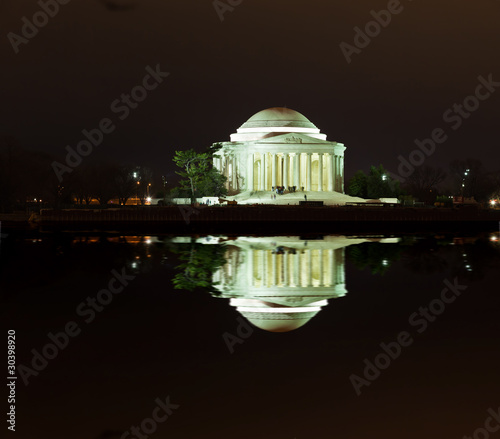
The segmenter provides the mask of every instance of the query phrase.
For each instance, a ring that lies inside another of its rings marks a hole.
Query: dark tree
[[[447,175],[443,169],[439,168],[435,168],[424,164],[423,166],[417,167],[411,175],[407,179],[404,184],[404,188],[407,193],[423,201],[430,202],[428,203],[434,202],[438,193],[438,185],[444,181]]]
[[[179,254],[179,259],[183,262],[175,268],[178,272],[173,279],[174,289],[184,289],[190,291],[200,287],[205,289],[214,294],[218,294],[213,281],[213,275],[226,261],[224,256],[225,252],[225,246],[221,245],[208,245],[192,243],[187,249],[185,245],[174,248],[173,252]]]

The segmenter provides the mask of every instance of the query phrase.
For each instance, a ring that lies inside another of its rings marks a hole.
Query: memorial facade
[[[254,115],[230,136],[230,142],[220,142],[221,147],[214,156],[214,165],[227,179],[227,187],[230,195],[247,191],[269,191],[277,187],[283,187],[287,190],[344,192],[344,152],[346,148],[342,143],[327,140],[326,135],[321,133],[317,127],[299,112],[286,108],[277,107],[264,110]]]

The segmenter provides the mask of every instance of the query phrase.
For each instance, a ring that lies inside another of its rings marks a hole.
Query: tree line
[[[381,164],[377,167],[371,166],[368,174],[361,170],[357,171],[347,184],[347,191],[348,195],[369,199],[410,197],[416,200],[431,204],[442,198],[448,198],[454,196],[472,197],[478,202],[487,202],[492,199],[500,199],[500,171],[487,171],[481,161],[477,159],[470,158],[463,160],[452,160],[447,171],[442,168],[425,165],[416,168],[412,174],[402,182],[395,178]]]
[[[122,164],[91,157],[77,167],[60,182],[51,166],[56,158],[48,153],[37,151],[30,151],[23,148],[12,138],[0,138],[0,212],[9,212],[30,208],[34,210],[44,207],[62,208],[83,205],[98,204],[102,206],[113,206],[126,205],[131,198],[136,199],[138,204],[144,204],[148,196],[152,198],[162,198],[167,205],[175,197],[196,199],[205,196],[223,196],[227,194],[226,179],[213,165],[213,158],[219,146],[213,145],[201,153],[192,150],[180,150],[175,152],[172,162],[180,168],[176,173],[182,178],[178,186],[167,188],[166,176],[156,175],[147,166]]]

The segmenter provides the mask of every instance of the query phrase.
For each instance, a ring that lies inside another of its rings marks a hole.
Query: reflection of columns
[[[254,189],[254,154],[250,153],[248,157],[247,172],[247,176],[246,180],[247,184],[247,190],[253,191]]]
[[[342,276],[343,258],[343,252],[342,254],[343,249],[336,249],[335,252],[336,267],[335,272],[335,281],[336,285],[344,283],[343,282]]]
[[[335,277],[336,279],[335,272],[335,257],[334,250],[329,248],[328,253],[329,257],[330,273],[330,285],[331,287],[335,286]]]
[[[249,249],[247,253],[248,260],[247,275],[247,280],[249,285],[252,286],[254,285],[253,278],[253,249]]]
[[[271,156],[271,162],[272,176],[272,180],[271,185],[276,188],[277,182],[276,184],[277,176],[277,157],[275,153],[272,153]]]
[[[284,266],[283,275],[283,286],[286,287],[290,284],[288,281],[288,252],[284,252],[286,253],[283,253],[283,263],[285,267]]]
[[[307,286],[312,286],[312,252],[309,248],[307,251],[306,249],[307,257]]]
[[[293,185],[297,187],[298,190],[299,186],[299,168],[300,164],[299,161],[300,156],[299,153],[295,153],[294,157],[293,158],[293,167],[294,171],[293,180]]]
[[[260,281],[261,287],[264,287],[264,275],[265,271],[264,256],[264,251],[260,250],[257,254],[258,254],[260,273]]]
[[[264,153],[261,152],[260,154],[261,160],[260,166],[261,164],[260,173],[260,179],[259,190],[263,191],[265,188],[264,183],[265,185],[265,157]]]
[[[289,186],[288,181],[288,168],[289,166],[288,155],[289,157],[288,153],[284,153],[283,158],[283,183],[282,185],[286,188]]]
[[[263,250],[264,258],[264,274],[263,272],[264,287],[268,287],[269,273],[269,260],[268,255],[269,257],[269,251],[267,250]]]
[[[312,168],[311,163],[311,153],[307,153],[306,156],[306,191],[310,191],[311,189],[311,172]]]
[[[272,253],[272,271],[271,286],[275,286],[277,284],[276,279],[276,271],[277,255],[276,253]]]
[[[319,153],[318,160],[318,191],[323,191],[323,153]]]
[[[294,260],[294,265],[293,280],[294,286],[299,286],[300,263],[300,253],[297,251],[293,258]]]
[[[329,191],[333,191],[334,189],[334,160],[333,155],[334,154],[330,153],[328,159],[328,173],[327,171],[328,179],[328,185],[327,190]]]
[[[320,287],[324,286],[325,280],[324,281],[323,266],[323,250],[321,249],[318,250],[319,254],[318,256],[319,260],[318,262],[319,274],[319,285]]]

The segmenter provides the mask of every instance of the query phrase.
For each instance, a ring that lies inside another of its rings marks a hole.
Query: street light
[[[139,203],[138,192],[140,183],[141,182],[137,181],[136,192],[136,205],[140,204]]]

